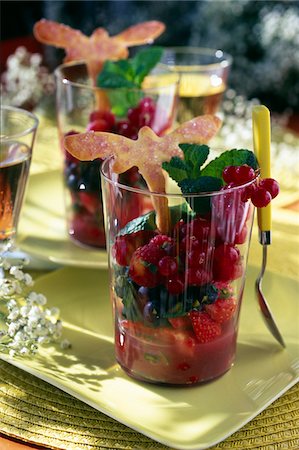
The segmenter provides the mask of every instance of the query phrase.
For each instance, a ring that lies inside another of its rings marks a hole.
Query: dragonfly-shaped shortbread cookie
[[[162,194],[165,193],[166,183],[162,167],[163,161],[170,161],[172,157],[176,156],[183,159],[184,156],[179,144],[185,143],[196,144],[202,144],[206,143],[216,134],[220,127],[221,123],[220,119],[216,116],[208,115],[203,115],[186,122],[170,133],[162,137],[157,136],[151,128],[145,126],[140,129],[137,140],[132,140],[123,136],[112,133],[104,132],[89,132],[66,136],[64,142],[66,150],[78,159],[84,161],[112,157],[113,159],[113,171],[117,174],[123,173],[133,167],[136,166],[146,182],[150,192]],[[169,228],[169,217],[166,197],[160,196],[153,196],[153,201],[157,216],[157,227],[162,232],[167,232]]]

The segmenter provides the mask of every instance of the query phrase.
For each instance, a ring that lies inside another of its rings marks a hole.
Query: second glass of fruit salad
[[[132,139],[137,139],[138,131],[142,126],[147,125],[153,129],[157,135],[162,136],[172,127],[175,117],[178,82],[178,76],[174,74],[164,65],[158,65],[145,79],[143,89],[131,88],[101,88],[93,86],[88,76],[86,64],[82,62],[65,64],[56,69],[57,103],[57,117],[61,146],[64,156],[64,182],[67,196],[66,201],[66,211],[68,231],[70,236],[75,242],[85,246],[101,248],[105,248],[105,238],[101,190],[99,193],[99,171],[103,160],[99,159],[92,161],[79,161],[64,151],[63,140],[66,135],[87,131],[105,131],[123,135]],[[135,170],[131,170],[123,176],[123,180],[130,181],[133,185],[137,186],[141,180]],[[132,218],[133,209],[127,209],[126,219]]]
[[[132,377],[147,382],[170,385],[191,385],[217,378],[231,368],[235,358],[239,316],[244,286],[248,253],[254,210],[249,194],[256,179],[256,173],[246,165],[239,172],[237,181],[234,169],[228,169],[224,176],[228,183],[219,190],[212,192],[202,192],[198,194],[184,194],[172,180],[168,179],[166,193],[154,193],[144,188],[133,187],[129,181],[121,181],[111,170],[112,160],[106,159],[101,169],[109,261],[111,293],[114,315],[116,358],[121,367]],[[161,232],[157,229],[155,207],[160,203],[166,204],[169,215],[168,231]],[[128,205],[123,201],[129,191],[131,204],[136,206],[133,220],[126,220]],[[230,177],[234,178],[235,183],[229,183]]]

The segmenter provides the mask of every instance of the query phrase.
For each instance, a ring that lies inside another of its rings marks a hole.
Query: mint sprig
[[[254,153],[246,149],[234,149],[223,152],[219,157],[217,157],[204,167],[201,173],[201,175],[217,177],[218,178],[222,178],[222,173],[224,168],[228,166],[238,166],[246,164],[251,167],[255,170],[258,168],[257,161]]]
[[[223,169],[228,166],[237,166],[246,164],[255,169],[258,167],[256,158],[253,152],[246,149],[233,149],[225,152],[207,164],[202,168],[208,157],[210,149],[207,145],[185,144],[178,144],[184,154],[184,160],[178,157],[174,157],[168,162],[162,164],[163,169],[167,171],[170,177],[177,182],[183,194],[187,195],[195,193],[219,191],[224,184],[222,176]],[[197,213],[206,214],[210,209],[210,201],[209,197],[201,198],[188,197],[187,200],[192,210]]]
[[[112,107],[112,112],[120,117],[124,116],[130,107],[135,107],[143,96],[142,92],[134,91],[134,89],[140,90],[145,78],[157,64],[160,61],[163,51],[162,47],[151,46],[138,52],[133,58],[114,61],[109,60],[105,62],[102,70],[97,79],[97,86],[101,88],[112,89],[108,94]]]

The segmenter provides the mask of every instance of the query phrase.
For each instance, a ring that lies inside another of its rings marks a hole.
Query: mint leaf
[[[122,235],[134,233],[138,231],[147,230],[156,230],[156,224],[155,220],[156,216],[156,212],[153,210],[148,213],[138,217],[127,223],[127,225],[121,230],[119,234]],[[188,207],[186,203],[181,204],[173,206],[169,208],[171,227],[173,227],[181,218],[186,220],[188,216],[193,217],[193,213]]]
[[[112,89],[107,92],[111,106],[111,111],[120,118],[126,116],[128,109],[136,106],[144,95],[141,89],[143,80],[157,64],[161,58],[163,51],[161,47],[156,47],[152,46],[138,52],[134,58],[115,61],[106,61],[101,72],[98,76],[97,81],[97,86],[101,88]]]
[[[237,166],[241,165],[246,164],[250,166],[254,169],[258,167],[256,158],[253,152],[249,150],[245,149],[233,149],[223,153],[218,157],[213,160],[202,169],[202,175],[215,177],[222,178],[222,174],[223,170],[226,166]]]
[[[105,62],[102,70],[97,79],[97,86],[104,88],[121,88],[125,87],[130,88],[140,88],[144,79],[156,65],[161,58],[163,50],[159,47],[152,46],[138,52],[134,58],[115,61],[111,61],[109,60]]]
[[[179,144],[179,146],[182,150],[184,154],[185,163],[187,167],[188,175],[191,178],[196,178],[200,176],[200,168],[206,160],[209,154],[209,148],[207,145],[185,144]]]
[[[139,51],[130,61],[131,68],[134,75],[134,79],[135,85],[140,87],[144,79],[151,71],[157,64],[160,60],[162,56],[163,51],[162,47],[152,46]]]
[[[120,266],[115,265],[114,269],[115,271],[115,289],[116,295],[122,299],[123,307],[122,315],[133,322],[143,320],[143,316],[138,306],[138,296],[136,290],[132,281],[128,276],[128,269]]]
[[[178,183],[178,184],[182,191],[185,195],[193,193],[210,192],[219,191],[222,185],[222,180],[218,178],[207,176],[201,176],[196,179],[185,179]],[[188,197],[186,198],[191,208],[195,213],[200,214],[205,214],[209,212],[211,208],[211,200],[209,196],[203,196],[201,197]]]
[[[127,223],[125,227],[120,231],[120,235],[124,235],[134,233],[139,231],[148,230],[154,230],[156,229],[155,216],[155,211],[151,211],[148,213],[138,217]]]
[[[173,156],[169,162],[163,162],[162,164],[162,168],[167,171],[169,175],[174,181],[178,182],[186,178],[187,176],[187,167],[184,161],[178,157],[174,157]]]
[[[137,106],[137,105],[143,97],[143,92],[133,89],[127,89],[121,88],[123,89],[109,90],[108,95],[112,113],[119,117],[126,117],[128,109]]]
[[[97,79],[97,86],[104,88],[121,88],[125,87],[129,88],[136,87],[134,80],[134,73],[128,60],[121,60],[114,62],[108,60],[104,64],[103,68]]]
[[[191,179],[187,178],[178,183],[179,186],[184,194],[192,193],[211,192],[220,190],[222,183],[221,179],[215,177],[207,176],[201,176],[196,179]]]

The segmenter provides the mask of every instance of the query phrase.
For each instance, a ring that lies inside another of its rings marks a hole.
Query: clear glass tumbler
[[[6,252],[13,248],[26,187],[28,179],[33,147],[36,133],[39,121],[35,115],[25,110],[8,106],[1,106],[0,129],[1,129],[0,142],[0,252]]]
[[[123,135],[132,139],[137,139],[139,129],[144,125],[148,125],[159,135],[165,134],[172,126],[175,120],[178,88],[178,76],[163,65],[158,66],[144,81],[143,89],[103,89],[92,86],[84,63],[73,63],[60,66],[56,71],[57,101],[57,116],[61,147],[64,154],[64,180],[66,191],[66,212],[69,235],[77,243],[93,247],[105,248],[105,236],[101,193],[98,188],[99,170],[103,160],[82,162],[69,155],[63,148],[63,140],[65,135],[90,130],[111,132]],[[131,170],[122,176],[137,185],[141,182],[136,170]],[[127,213],[129,218],[131,213],[129,209]]]
[[[239,317],[245,278],[254,209],[251,201],[247,199],[246,191],[255,181],[239,186],[210,193],[183,195],[179,192],[174,193],[171,182],[168,193],[154,193],[121,183],[111,171],[110,159],[103,163],[101,171],[109,263],[111,294],[114,315],[116,359],[122,368],[131,376],[137,379],[154,383],[173,385],[190,385],[214,379],[229,370],[235,359]],[[156,215],[153,204],[158,204],[161,199],[166,200],[165,214],[169,214],[170,222],[168,232],[161,234],[156,225]],[[122,220],[131,204],[135,206],[135,218],[130,221]],[[123,201],[130,192],[130,204]]]
[[[232,57],[221,50],[196,47],[166,47],[161,61],[166,64],[180,76],[178,115],[178,122],[182,123],[194,117],[204,114],[215,114],[219,109],[223,94],[227,87],[227,81],[232,61]]]

